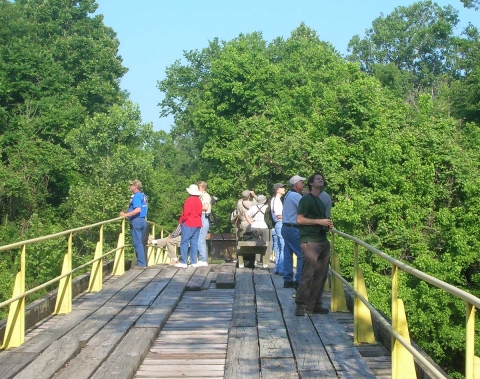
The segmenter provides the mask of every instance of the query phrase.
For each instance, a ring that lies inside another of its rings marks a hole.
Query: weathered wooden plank
[[[79,354],[69,362],[67,366],[55,374],[55,379],[69,379],[73,377],[77,379],[88,378],[96,371],[103,361],[107,359],[109,355],[142,313],[146,310],[146,307],[141,307],[137,306],[133,307],[129,306],[120,313],[100,331],[92,338],[88,342]]]
[[[90,379],[128,379],[132,378],[152,344],[158,332],[158,328],[132,328],[114,351],[100,367],[96,370]]]
[[[31,363],[15,376],[16,379],[48,379],[67,362],[80,353],[83,343],[76,338],[66,335],[60,340],[55,341],[39,356]]]
[[[234,304],[233,308],[231,326],[234,327],[256,327],[256,322],[255,305],[254,301],[253,294],[247,295],[236,295],[234,300]]]
[[[186,291],[201,291],[206,279],[208,274],[210,271],[210,267],[198,267],[195,272],[193,276],[190,279],[186,286]]]
[[[217,274],[216,284],[216,288],[219,289],[230,289],[235,288],[235,274],[231,272],[221,272]]]
[[[299,377],[301,379],[338,379],[337,375],[332,376],[332,374],[330,370],[300,370],[298,371]]]
[[[191,365],[189,366],[204,365],[225,365],[225,359],[193,359],[183,358],[181,359],[149,359],[144,361],[144,365],[148,366],[150,365],[154,366],[167,364],[181,366],[186,366]]]
[[[293,354],[290,345],[286,331],[286,329],[272,329],[268,327],[258,327],[258,332],[260,352],[260,358],[293,358]],[[262,372],[263,374],[263,367]]]
[[[257,329],[254,327],[231,327],[229,333],[229,340],[225,368],[225,378],[260,378],[259,353],[257,338]]]
[[[249,295],[253,297],[254,292],[253,279],[252,270],[250,269],[240,268],[236,270],[236,279],[235,292],[235,296],[240,295]]]
[[[14,376],[31,362],[39,355],[35,353],[29,353],[13,352],[8,355],[8,359],[2,359],[0,363],[0,378],[7,379],[13,378]]]
[[[173,270],[160,270],[160,272],[153,278],[151,282],[146,285],[135,297],[129,304],[135,306],[147,306],[152,304],[152,303],[161,292],[168,284],[176,272]]]
[[[261,363],[262,379],[298,379],[299,377],[296,369],[295,362],[293,358],[262,358]]]
[[[127,304],[134,299],[137,294],[157,275],[160,270],[160,268],[153,269],[135,270],[143,273],[138,276],[122,289],[122,291],[117,292],[106,304],[118,303],[123,304]]]
[[[343,331],[342,325],[338,324],[333,314],[325,315],[313,315],[310,317],[337,372],[342,373],[342,377],[347,378],[364,378],[375,379],[374,375],[353,344],[351,340]]]
[[[205,281],[202,286],[202,290],[206,290],[209,289],[210,286],[212,282],[213,282],[217,279],[213,280],[215,277],[216,279],[216,274],[210,271],[207,276],[205,280]]]
[[[75,309],[81,309],[90,308],[97,309],[102,306],[116,294],[123,291],[125,286],[129,285],[132,281],[143,273],[143,270],[129,270],[123,275],[119,277],[113,277],[113,280],[109,280],[105,284],[100,292],[94,293],[89,293],[82,295],[72,303]]]
[[[169,317],[179,302],[185,288],[186,284],[190,278],[192,272],[188,273],[184,270],[179,270],[164,290],[151,305],[143,315],[139,319],[136,324],[136,327],[153,328],[157,328],[157,330],[163,327]]]

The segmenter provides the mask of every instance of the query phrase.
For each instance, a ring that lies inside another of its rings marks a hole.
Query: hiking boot
[[[176,258],[174,258],[170,260],[169,265],[172,266],[173,266],[178,263],[178,259]]]
[[[293,283],[293,287],[294,289],[298,289],[299,286],[299,282],[295,281],[293,282],[291,283]]]
[[[283,289],[284,288],[294,288],[294,282],[290,281],[284,281]]]
[[[309,314],[327,314],[329,313],[329,309],[325,308],[320,304],[316,304],[314,308],[312,309],[306,309],[306,312]]]
[[[299,304],[296,305],[295,315],[298,316],[305,316],[305,309],[303,305]]]

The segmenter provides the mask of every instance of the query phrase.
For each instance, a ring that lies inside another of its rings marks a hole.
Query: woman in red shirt
[[[200,230],[202,226],[202,221],[201,217],[202,211],[202,204],[199,196],[202,194],[199,190],[196,184],[191,184],[186,190],[190,195],[186,200],[184,204],[182,214],[179,220],[182,230],[180,248],[181,257],[179,263],[175,264],[175,267],[184,268],[188,268],[188,248],[190,244],[190,263],[192,267],[197,267],[198,242],[199,238]]]

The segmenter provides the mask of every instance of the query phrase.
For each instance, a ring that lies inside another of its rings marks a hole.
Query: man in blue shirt
[[[301,277],[303,261],[302,257],[302,253],[300,245],[300,237],[299,226],[297,223],[297,213],[299,202],[302,197],[303,183],[306,178],[296,175],[289,180],[290,191],[285,195],[284,200],[282,216],[282,226],[281,233],[284,239],[284,288],[297,288]],[[293,254],[297,255],[297,260],[296,281],[293,280]]]
[[[137,258],[137,267],[146,267],[146,259],[143,239],[147,230],[147,225],[146,218],[148,210],[148,200],[146,196],[142,191],[142,183],[137,179],[129,181],[130,187],[130,191],[134,194],[131,198],[130,204],[127,212],[120,212],[120,217],[128,217],[130,221],[130,231],[132,238],[132,242]]]

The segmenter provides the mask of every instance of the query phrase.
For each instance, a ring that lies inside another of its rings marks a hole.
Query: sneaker
[[[145,266],[136,265],[132,266],[132,269],[144,269],[147,267]]]
[[[186,268],[188,267],[186,263],[181,263],[179,262],[175,264],[174,267],[181,268]]]
[[[294,288],[294,282],[290,281],[284,281],[283,289],[284,288]]]
[[[199,264],[198,263],[194,263],[190,265],[190,267],[194,267],[195,268],[199,266]]]
[[[299,285],[299,282],[295,281],[294,283],[293,281],[293,287],[294,289],[298,289]]]
[[[208,266],[208,263],[205,261],[198,261],[197,264],[198,267],[204,266]]]
[[[305,309],[303,305],[299,304],[296,305],[295,315],[298,316],[305,316]]]
[[[306,312],[309,314],[328,314],[329,312],[330,311],[326,308],[322,308],[324,307],[320,304],[316,304],[314,308],[312,309],[306,309]]]

